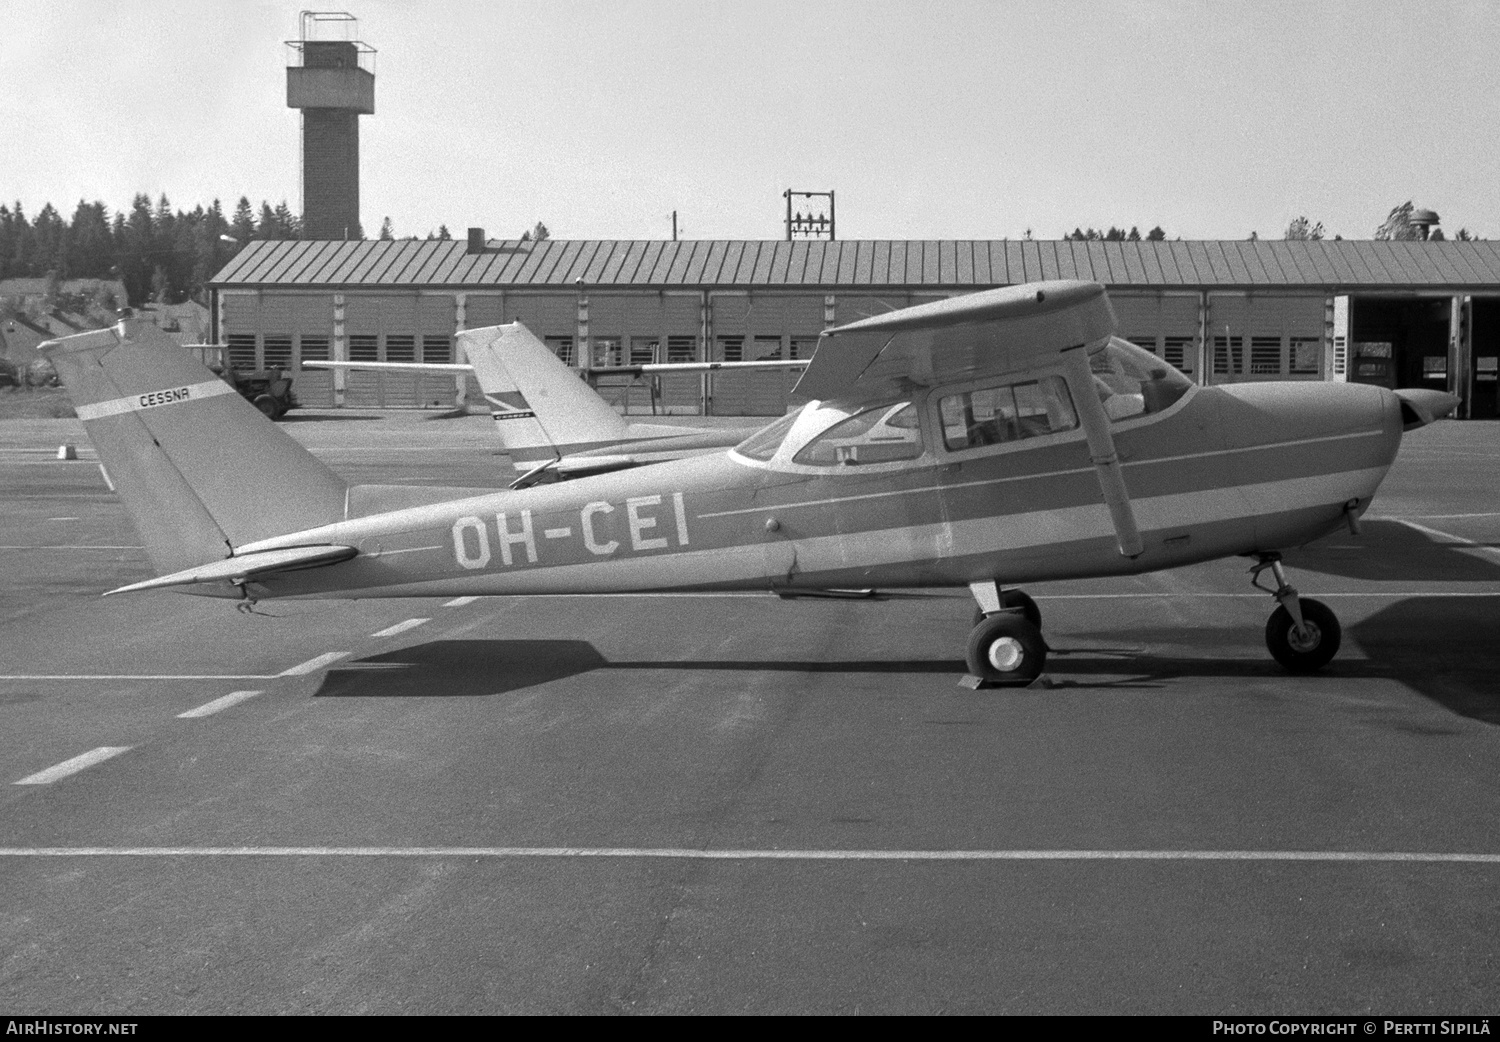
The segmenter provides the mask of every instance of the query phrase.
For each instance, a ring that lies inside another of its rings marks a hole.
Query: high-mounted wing
[[[800,398],[857,401],[886,397],[908,383],[924,385],[1021,368],[1039,360],[1110,336],[1116,320],[1102,285],[1076,281],[1051,281],[985,291],[908,308],[827,329],[810,364],[792,393]]]

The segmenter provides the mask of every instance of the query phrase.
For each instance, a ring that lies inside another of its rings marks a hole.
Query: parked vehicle
[[[292,388],[292,377],[290,371],[278,369],[247,371],[235,369],[224,345],[188,345],[188,350],[195,354],[209,369],[232,386],[264,415],[273,420],[278,419],[291,409],[299,406]]]

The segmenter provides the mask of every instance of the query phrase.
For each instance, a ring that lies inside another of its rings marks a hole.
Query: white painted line
[[[80,517],[53,517],[46,520],[50,521],[63,522],[80,520]]]
[[[48,784],[80,771],[88,767],[128,751],[131,747],[100,747],[23,778],[13,784],[20,785],[35,785]]]
[[[66,550],[141,550],[145,548],[141,545],[0,545],[0,550],[13,551]]]
[[[0,674],[0,681],[31,681],[54,680],[70,681],[89,680],[141,680],[164,681],[184,680],[201,681],[234,680],[267,680],[276,679],[278,675],[261,674],[255,675],[152,675],[130,674]]]
[[[350,656],[350,651],[325,653],[298,665],[285,670],[276,676],[285,677],[306,675],[314,672],[338,660]]]
[[[462,607],[481,599],[476,596],[462,596],[443,603],[442,607],[455,608]]]
[[[427,618],[411,618],[370,635],[376,638],[393,636],[419,626],[431,620]]]
[[[1500,556],[1500,548],[1493,547],[1403,518],[1390,518],[1398,523],[1422,533],[1477,552],[1491,555]]]
[[[261,847],[0,847],[0,857],[281,857],[406,858],[419,857],[508,858],[739,861],[854,861],[1003,862],[1072,861],[1248,862],[1500,864],[1500,853],[1392,851],[1023,849],[1019,850],[741,849],[710,850],[685,848],[583,847]]]
[[[1476,513],[1434,514],[1418,515],[1409,515],[1409,517],[1425,520],[1458,519],[1484,518],[1491,517],[1500,517],[1500,512],[1478,512]],[[1366,515],[1373,520],[1402,520],[1398,516],[1375,515]]]
[[[256,690],[246,690],[231,693],[177,715],[178,718],[199,718],[208,716],[252,698],[263,692]]]
[[[1203,592],[1161,593],[1141,593],[1060,594],[1035,594],[1036,601],[1061,600],[1162,599],[1242,599],[1269,600],[1269,595],[1262,593],[1207,593]],[[1448,598],[1500,597],[1500,589],[1487,592],[1457,592],[1416,590],[1355,592],[1335,592],[1313,591],[1305,594],[1315,599],[1348,598],[1390,599],[1415,597]]]

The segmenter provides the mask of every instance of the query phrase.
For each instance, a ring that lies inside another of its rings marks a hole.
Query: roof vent
[[[484,228],[470,227],[467,232],[467,254],[480,254],[484,252],[486,247],[486,240]]]

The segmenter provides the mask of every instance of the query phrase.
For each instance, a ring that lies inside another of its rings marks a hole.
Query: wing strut
[[[1081,345],[1063,352],[1068,364],[1067,381],[1084,430],[1103,496],[1115,529],[1120,555],[1134,559],[1142,553],[1143,546],[1111,433],[1110,422],[1096,391],[1086,349]]]

